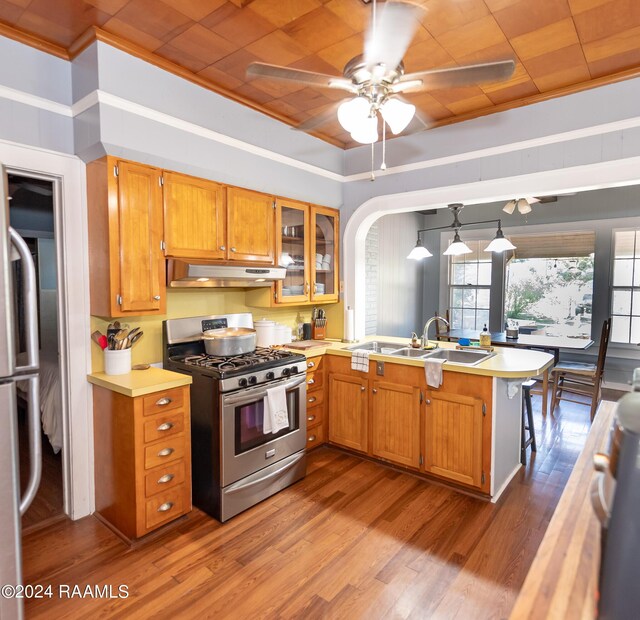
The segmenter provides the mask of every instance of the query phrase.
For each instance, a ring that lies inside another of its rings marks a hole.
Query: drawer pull
[[[159,301],[161,298],[161,296],[159,295],[155,295],[153,298],[154,300]]]
[[[164,484],[168,483],[173,480],[175,476],[174,475],[174,474],[169,473],[171,474],[166,474],[162,476],[158,479],[157,484]]]
[[[172,401],[172,399],[167,397],[164,397],[157,400],[155,404],[158,406],[165,406],[171,403]]]
[[[314,421],[316,419],[316,415],[314,413],[313,415],[309,415],[307,419],[309,421]]]
[[[307,382],[308,385],[313,385],[315,382],[315,380],[313,379],[309,379]]]
[[[170,447],[168,447],[161,450],[157,453],[158,457],[166,457],[171,455],[174,451],[174,449]]]
[[[231,247],[231,252],[236,253],[237,251],[238,250],[234,247]]]
[[[158,507],[157,511],[160,512],[166,512],[172,509],[175,503],[171,502],[165,502]]]
[[[158,431],[162,432],[167,431],[174,427],[174,424],[171,422],[166,422],[161,424],[157,427],[157,431]]]
[[[315,396],[311,396],[313,397],[309,397],[308,402],[311,403],[315,402],[317,399],[317,397]]]
[[[308,438],[308,442],[312,442],[316,440],[316,435],[310,435]]]
[[[312,361],[311,361],[307,363],[307,367],[309,368],[313,368],[315,365],[316,364]]]

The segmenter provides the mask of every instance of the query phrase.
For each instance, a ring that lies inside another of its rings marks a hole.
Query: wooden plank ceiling
[[[356,0],[0,0],[0,32],[40,47],[38,40],[21,34],[29,34],[60,47],[48,47],[55,53],[72,50],[77,39],[90,40],[85,31],[95,26],[119,39],[122,47],[169,68],[167,61],[190,73],[200,83],[293,124],[317,114],[343,96],[342,92],[245,77],[245,67],[254,60],[339,75],[347,61],[361,52],[370,7]],[[417,93],[406,96],[435,124],[454,122],[633,76],[640,72],[640,0],[417,0],[425,9],[417,33],[404,59],[406,72],[514,57],[518,64],[512,78],[502,83]],[[323,138],[346,147],[354,145],[336,121],[320,128]]]

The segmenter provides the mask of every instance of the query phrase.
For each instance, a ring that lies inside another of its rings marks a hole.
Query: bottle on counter
[[[485,324],[483,329],[481,333],[480,332],[479,342],[481,347],[487,347],[491,346],[491,336],[487,328],[487,325]]]

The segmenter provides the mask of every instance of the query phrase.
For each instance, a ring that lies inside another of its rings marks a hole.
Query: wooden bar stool
[[[532,452],[537,452],[532,408],[531,393],[531,388],[536,385],[536,381],[532,379],[522,383],[523,395],[522,423],[521,426],[521,464],[526,466],[526,450],[530,445]],[[529,434],[527,439],[525,433],[527,430]]]

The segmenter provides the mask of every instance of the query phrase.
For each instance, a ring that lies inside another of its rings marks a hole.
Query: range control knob
[[[290,373],[290,369],[288,368],[284,368],[282,371],[282,376],[286,377],[289,376]]]
[[[298,373],[298,367],[296,366],[292,366],[290,370],[290,374],[293,375]]]
[[[241,387],[247,387],[248,383],[247,379],[245,378],[241,378],[240,380],[239,378],[238,385]]]
[[[248,383],[251,385],[255,385],[257,383],[257,379],[256,376],[250,376],[248,379]]]
[[[265,377],[267,380],[271,380],[275,378],[275,375],[273,371],[270,371],[266,373]]]

